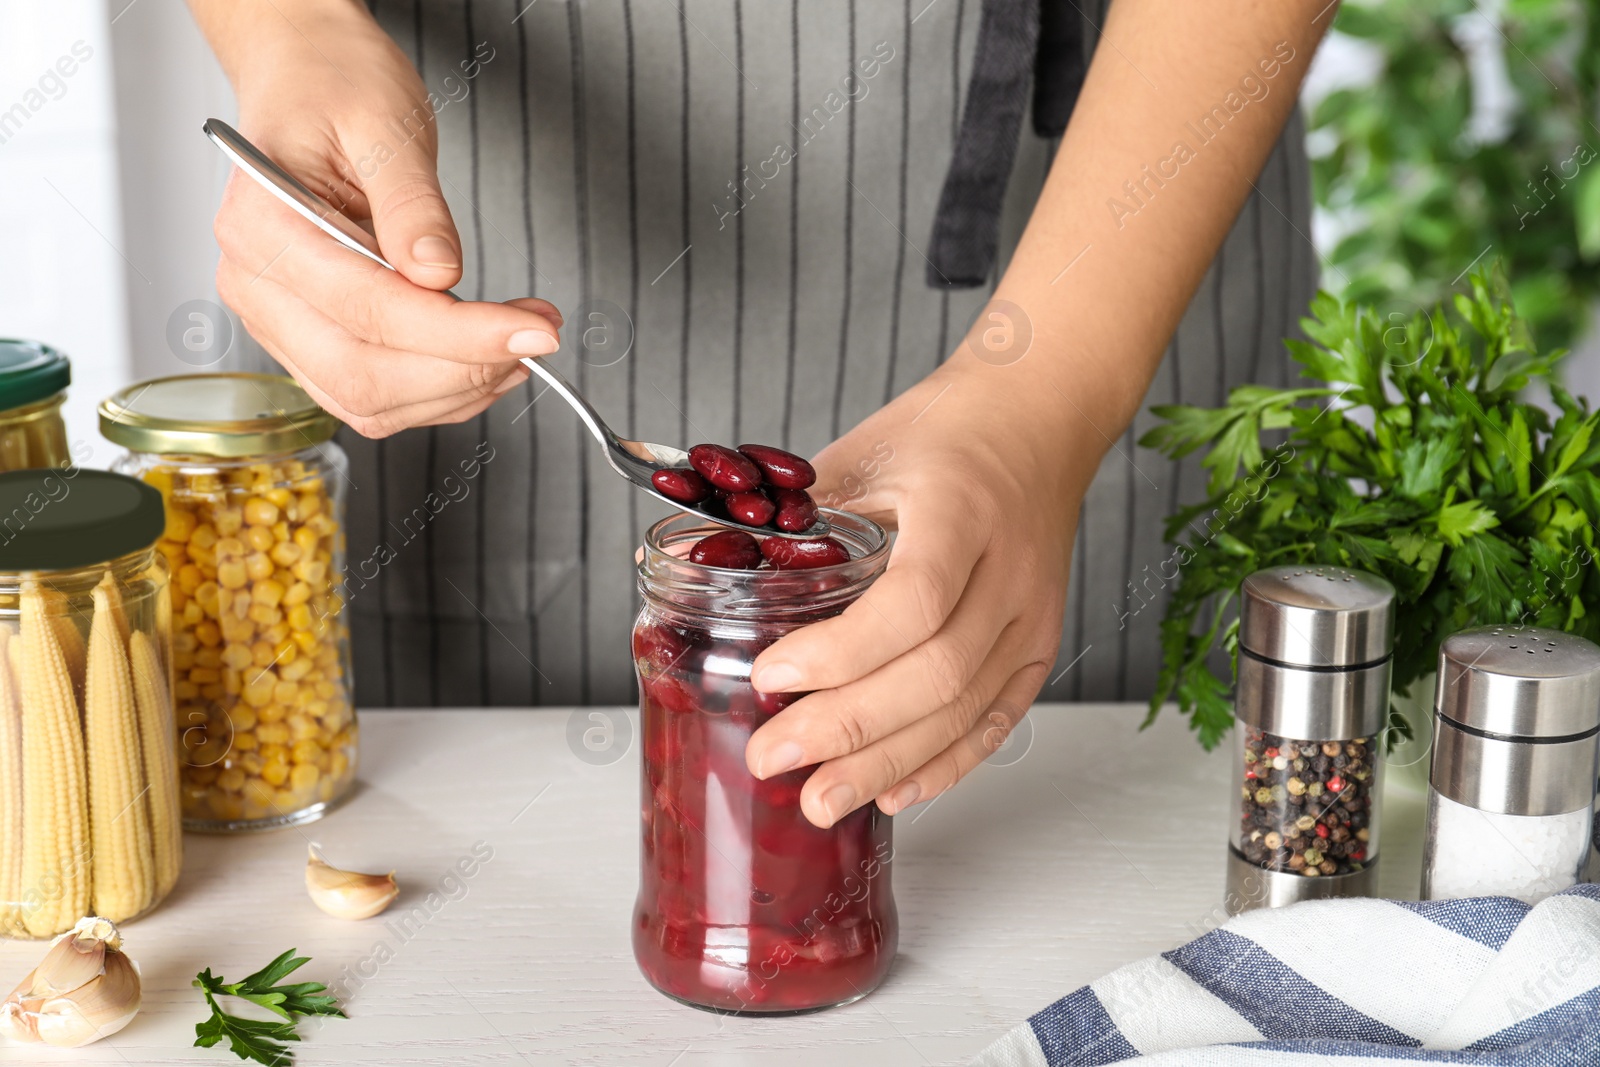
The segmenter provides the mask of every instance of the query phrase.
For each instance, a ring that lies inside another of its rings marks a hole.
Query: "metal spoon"
[[[765,527],[752,527],[669,498],[656,489],[650,478],[657,469],[688,467],[687,451],[676,447],[622,438],[610,429],[595,409],[566,379],[540,359],[526,357],[519,360],[572,407],[603,448],[609,465],[636,487],[678,509],[699,515],[712,522],[754,534],[795,539],[810,539],[828,535],[832,527],[821,513],[812,527],[798,534]],[[381,256],[374,237],[290,174],[229,125],[212,117],[203,126],[204,133],[230,160],[266,190],[345,247],[390,270],[396,269]],[[460,299],[451,291],[445,295]]]

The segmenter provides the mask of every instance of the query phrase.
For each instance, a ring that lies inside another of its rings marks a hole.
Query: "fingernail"
[[[763,666],[754,682],[755,687],[764,693],[787,692],[795,690],[801,679],[800,671],[790,663],[779,662]]]
[[[459,266],[459,259],[454,247],[448,240],[436,235],[425,235],[414,242],[411,251],[413,257],[419,264],[436,267],[453,268]]]
[[[513,372],[497,385],[494,391],[496,395],[502,394],[524,383],[527,379],[528,375]]]
[[[761,761],[761,772],[759,776],[763,779],[792,770],[801,765],[804,755],[800,745],[792,741],[785,741],[771,749]]]
[[[921,787],[916,781],[908,781],[902,783],[889,794],[889,804],[890,814],[898,814],[916,802],[921,795]]]
[[[545,331],[533,329],[523,329],[513,333],[508,340],[507,347],[512,354],[536,356],[552,354],[560,348],[560,342],[557,337]]]
[[[821,798],[821,802],[831,826],[854,809],[856,798],[856,790],[848,783],[840,783],[826,789]]]

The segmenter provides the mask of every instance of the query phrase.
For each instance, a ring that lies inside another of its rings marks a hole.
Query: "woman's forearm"
[[[1335,11],[1325,0],[1232,0],[1202,5],[1176,5],[1164,0],[1116,0],[1039,203],[994,297],[1021,309],[1033,331],[1030,353],[1014,363],[959,352],[950,360],[978,380],[995,383],[1022,414],[1058,424],[1065,408],[1071,443],[1098,447],[1097,459],[1132,419],[1184,310],[1242,206],[1290,113],[1317,44]],[[983,315],[966,347],[982,350]]]
[[[355,0],[186,0],[195,20],[231,82],[238,88],[244,71],[252,60],[274,54],[278,41],[310,51],[306,27],[330,20],[353,20],[352,24],[376,28],[365,6]],[[328,62],[335,62],[335,58],[323,57]]]

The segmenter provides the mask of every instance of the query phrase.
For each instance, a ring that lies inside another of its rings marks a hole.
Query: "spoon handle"
[[[542,359],[523,357],[520,361],[534,374],[540,377],[573,408],[598,442],[607,449],[608,457],[612,448],[620,447],[616,436],[588,401],[560,374]]]

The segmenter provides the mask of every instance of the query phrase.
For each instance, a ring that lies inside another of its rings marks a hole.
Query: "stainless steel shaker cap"
[[[1441,645],[1435,707],[1441,716],[1476,730],[1507,737],[1560,738],[1581,735],[1600,727],[1600,647],[1585,639],[1556,630],[1505,625],[1474,628],[1450,635]]]
[[[1276,567],[1258,571],[1246,578],[1241,587],[1240,645],[1263,659],[1299,667],[1340,668],[1376,663],[1388,657],[1392,651],[1394,587],[1380,576],[1334,566],[1309,565]]]

